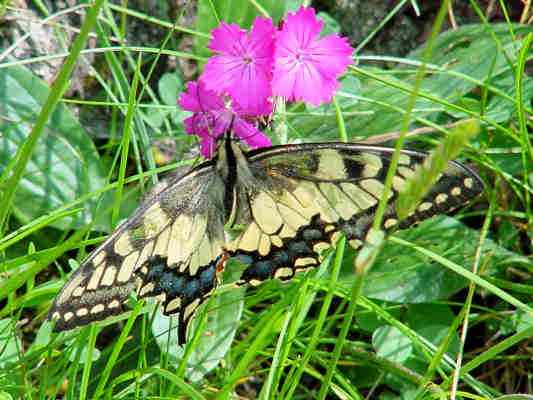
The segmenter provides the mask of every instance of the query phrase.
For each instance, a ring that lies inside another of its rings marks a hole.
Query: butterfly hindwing
[[[393,149],[349,144],[303,144],[252,152],[249,158],[249,172],[238,178],[237,224],[247,228],[230,245],[230,255],[239,259],[248,266],[242,274],[241,283],[257,284],[269,278],[291,279],[297,271],[319,265],[322,251],[334,244],[342,231],[354,249],[360,247],[373,222],[377,205],[382,195],[385,179],[392,155]],[[450,162],[448,168],[418,207],[414,213],[401,223],[402,228],[439,213],[448,212],[480,193],[483,186],[475,174],[458,163]],[[412,176],[416,167],[424,161],[427,154],[403,150],[401,156],[383,220],[383,228],[387,230],[397,226],[397,220],[394,201],[408,178]]]
[[[73,274],[56,299],[50,311],[50,317],[56,321],[56,330],[69,329],[121,313],[124,302],[132,292],[136,292],[138,297],[157,297],[163,306],[163,313],[167,315],[176,314],[182,323],[179,338],[184,341],[186,324],[196,309],[216,286],[218,274],[222,265],[224,233],[223,229],[224,185],[209,163],[198,169],[171,184],[143,205],[133,216],[119,227],[102,245],[93,252]]]

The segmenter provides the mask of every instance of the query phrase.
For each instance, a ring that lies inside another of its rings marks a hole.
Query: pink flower
[[[192,116],[185,119],[184,122],[186,132],[191,135],[197,135],[200,139],[200,152],[206,158],[210,158],[216,150],[216,140],[231,128],[233,133],[252,148],[271,146],[271,142],[269,138],[262,133],[251,124],[239,116],[240,110],[233,110],[224,102],[224,98],[212,91],[207,89],[201,81],[199,82],[189,82],[187,85],[187,91],[181,94],[178,103],[183,109],[193,112]]]
[[[208,47],[217,54],[209,59],[200,80],[206,85],[207,89],[212,90],[219,94],[228,93],[232,98],[247,115],[260,115],[269,114],[272,110],[272,104],[269,100],[271,93],[271,85],[274,51],[275,28],[271,19],[257,17],[254,22],[249,34],[237,25],[224,23],[212,31],[212,39]]]
[[[289,100],[302,100],[318,106],[323,102],[329,102],[338,86],[337,77],[346,71],[348,65],[352,63],[351,57],[353,50],[346,39],[333,34],[320,38],[319,34],[323,26],[323,22],[316,19],[314,8],[301,7],[296,13],[288,13],[283,26],[277,37],[275,53],[275,62],[272,86],[274,95],[282,96]]]

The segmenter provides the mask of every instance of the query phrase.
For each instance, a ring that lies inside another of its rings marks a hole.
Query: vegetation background
[[[123,219],[131,213],[151,186],[175,168],[190,168],[198,153],[193,138],[183,133],[182,120],[187,115],[175,106],[185,82],[196,77],[209,53],[206,48],[210,30],[222,19],[248,27],[255,16],[266,12],[277,21],[289,10],[294,10],[303,2],[271,0],[150,0],[95,1],[0,0],[0,399],[174,398],[436,399],[520,399],[532,392],[533,322],[533,211],[531,205],[533,179],[531,46],[533,5],[531,1],[306,1],[320,11],[328,30],[345,33],[356,50],[355,63],[343,79],[335,104],[312,108],[293,104],[275,118],[283,134],[273,138],[278,142],[337,140],[345,129],[350,140],[397,138],[406,115],[410,120],[406,147],[424,149],[435,147],[460,120],[476,119],[482,129],[460,156],[476,168],[486,182],[486,193],[468,208],[453,216],[442,216],[391,236],[364,279],[353,272],[353,252],[341,244],[319,268],[284,285],[275,280],[246,291],[223,286],[201,312],[197,332],[185,351],[177,346],[173,321],[161,316],[155,306],[131,299],[131,311],[115,319],[57,335],[45,320],[49,305],[73,269]],[[417,80],[425,60],[423,80]],[[353,289],[362,282],[362,292]]]

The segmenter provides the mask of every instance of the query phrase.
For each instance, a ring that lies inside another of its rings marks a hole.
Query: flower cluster
[[[253,148],[269,146],[271,141],[254,126],[253,121],[272,112],[273,97],[279,96],[289,101],[304,101],[314,105],[329,102],[338,86],[338,78],[352,62],[352,49],[346,39],[334,34],[319,37],[324,22],[317,20],[314,9],[302,7],[297,12],[288,14],[278,29],[269,18],[257,17],[249,32],[234,24],[223,23],[213,31],[209,47],[215,54],[208,61],[198,82],[190,82],[177,103],[184,109],[194,113],[184,121],[186,133],[198,135],[201,140],[201,154],[207,158],[214,153],[217,138],[231,127],[236,135]]]

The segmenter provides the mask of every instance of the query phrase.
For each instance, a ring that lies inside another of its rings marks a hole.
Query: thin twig
[[[486,15],[487,20],[490,20],[490,18],[494,10],[494,7],[496,0],[490,0],[488,4],[485,13],[485,17]]]
[[[468,329],[471,303],[475,290],[476,286],[474,282],[470,280],[469,284],[469,288],[465,305],[466,308],[464,316],[464,322],[461,330],[460,345],[459,351],[457,355],[455,367],[453,374],[452,383],[450,393],[450,400],[455,400],[457,392],[457,388],[460,377],[460,373]],[[496,191],[492,192],[492,198],[490,202],[489,208],[481,231],[472,269],[472,273],[477,274],[480,263],[484,245],[484,242],[488,232],[492,218],[493,207],[494,207]]]
[[[529,10],[531,6],[531,0],[525,0],[525,4],[520,18],[520,23],[523,24],[528,20],[529,12]]]
[[[453,30],[456,30],[458,26],[457,25],[453,11],[453,8],[451,0],[449,3],[448,1],[447,9],[450,22],[451,25]]]
[[[375,135],[361,140],[356,140],[357,143],[366,144],[377,144],[397,139],[400,135],[400,131],[395,131],[379,135]],[[410,137],[425,134],[427,134],[439,131],[439,130],[433,127],[421,127],[412,130],[407,133],[405,137]],[[450,123],[443,126],[445,129],[449,129],[455,127],[459,122]]]

